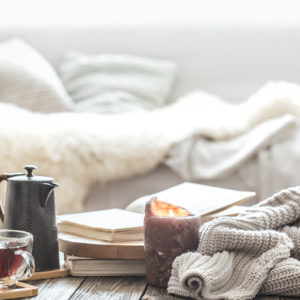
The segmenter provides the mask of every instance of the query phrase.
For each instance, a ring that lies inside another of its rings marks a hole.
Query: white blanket
[[[229,175],[240,167],[243,167],[245,162],[259,152],[273,145],[292,129],[296,127],[296,119],[290,115],[284,115],[284,116],[268,120],[257,125],[252,129],[240,136],[224,141],[215,141],[198,136],[192,138],[177,145],[171,149],[164,163],[186,180],[211,180],[221,178]]]
[[[300,86],[286,83],[274,83],[265,87],[243,104],[236,106],[201,92],[195,93],[172,105],[154,111],[123,115],[101,116],[93,114],[61,113],[46,115],[32,113],[12,106],[1,104],[0,109],[0,143],[1,172],[13,172],[18,171],[26,164],[36,164],[39,168],[36,173],[53,177],[61,186],[56,192],[58,213],[63,213],[82,210],[83,206],[83,199],[90,185],[96,182],[105,182],[138,174],[149,171],[163,160],[171,147],[184,140],[198,134],[217,139],[224,139],[236,136],[245,132],[262,121],[289,113],[300,117]]]
[[[296,127],[288,131],[278,143],[275,143],[270,147],[264,149],[258,153],[257,163],[259,167],[258,181],[261,182],[259,190],[260,198],[263,199],[284,188],[299,185],[300,171],[299,167],[300,163],[300,123],[298,122]],[[263,184],[266,180],[270,181],[268,185]]]

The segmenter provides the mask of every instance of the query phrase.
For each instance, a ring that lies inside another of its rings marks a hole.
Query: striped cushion
[[[71,110],[72,106],[72,102],[64,88],[59,78],[52,67],[38,52],[21,40],[17,39],[13,39],[0,45],[0,102],[6,102],[11,103],[32,111],[43,112],[59,112]]]

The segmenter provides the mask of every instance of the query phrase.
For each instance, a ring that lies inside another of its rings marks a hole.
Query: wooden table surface
[[[143,300],[170,300],[187,299],[173,296],[168,296],[166,290],[155,288],[148,286],[144,277],[67,277],[65,278],[50,279],[30,282],[29,283],[39,287],[39,293],[37,297],[27,298],[28,299],[49,300],[47,299],[60,300],[74,299],[82,300],[86,299],[91,300],[109,299],[112,300],[116,299],[129,300],[134,300],[138,299]],[[295,300],[296,298],[269,296],[255,297],[256,300]]]

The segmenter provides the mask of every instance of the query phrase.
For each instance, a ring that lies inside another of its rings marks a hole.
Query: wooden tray
[[[143,241],[135,242],[126,242],[114,243],[95,240],[85,238],[64,233],[59,233],[58,237],[59,243],[59,250],[67,254],[82,257],[87,257],[103,259],[144,259],[144,245]]]
[[[0,290],[0,299],[13,299],[20,298],[37,296],[38,292],[38,288],[36,287],[23,282],[18,282],[14,288],[9,288]]]

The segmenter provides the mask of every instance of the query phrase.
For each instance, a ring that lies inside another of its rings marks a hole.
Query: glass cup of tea
[[[20,280],[24,280],[29,278],[33,275],[35,268],[35,264],[34,259],[31,253],[32,251],[33,238],[32,234],[24,231],[12,230],[4,230],[0,230],[0,289],[10,287],[16,284]]]

